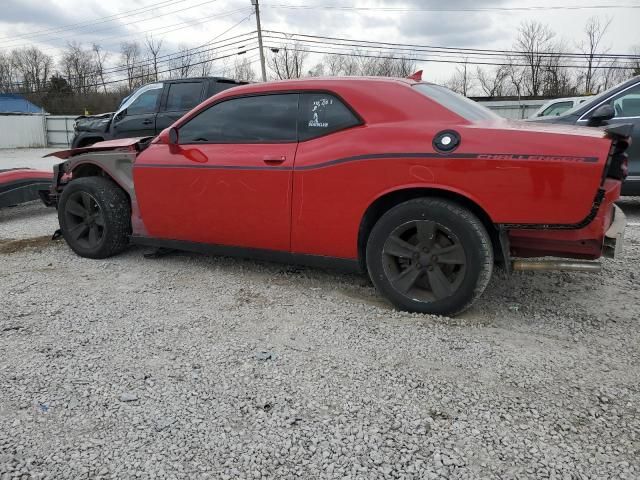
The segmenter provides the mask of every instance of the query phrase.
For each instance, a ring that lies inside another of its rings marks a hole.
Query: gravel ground
[[[50,170],[54,164],[59,163],[61,160],[54,157],[42,158],[43,156],[56,151],[63,150],[63,148],[50,148],[24,149],[0,149],[0,170],[12,168],[30,168],[46,170]]]
[[[55,213],[35,204],[0,211],[0,478],[434,478],[640,478],[640,355],[638,267],[640,256],[640,199],[629,199],[620,203],[630,217],[625,259],[606,261],[602,274],[530,273],[508,277],[499,270],[476,307],[456,319],[394,312],[362,276],[234,259],[181,254],[146,260],[138,247],[105,262],[78,258],[62,243],[47,239],[57,226]]]

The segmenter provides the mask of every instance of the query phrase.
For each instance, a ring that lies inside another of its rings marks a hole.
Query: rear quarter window
[[[344,104],[338,97],[329,93],[303,93],[301,97],[299,112],[299,125],[298,129],[300,142],[325,135],[356,126],[361,124],[360,120],[351,109]]]

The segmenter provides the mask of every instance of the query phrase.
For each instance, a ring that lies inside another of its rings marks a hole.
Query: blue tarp
[[[43,109],[30,102],[21,95],[17,94],[0,93],[0,113],[42,113]]]

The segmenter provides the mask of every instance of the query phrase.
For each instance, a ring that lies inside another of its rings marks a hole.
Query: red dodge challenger
[[[379,291],[399,308],[411,311],[452,315],[467,309],[487,287],[495,262],[517,270],[564,268],[590,270],[600,266],[589,261],[619,251],[625,222],[623,213],[615,206],[626,171],[626,153],[631,129],[623,125],[607,130],[505,121],[481,106],[442,87],[409,79],[369,78],[332,78],[295,80],[245,85],[225,91],[199,105],[154,139],[129,139],[98,143],[92,147],[55,153],[67,161],[55,167],[49,201],[57,205],[61,230],[69,246],[82,257],[103,258],[118,253],[131,244],[313,264],[344,265],[366,271]],[[578,260],[525,260],[544,256]]]

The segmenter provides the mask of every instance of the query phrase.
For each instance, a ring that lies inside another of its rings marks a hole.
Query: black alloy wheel
[[[100,206],[92,195],[84,191],[78,191],[72,193],[67,200],[64,213],[67,233],[77,244],[83,248],[90,249],[97,249],[105,238],[105,219]]]
[[[482,294],[492,276],[494,256],[491,240],[483,223],[469,210],[454,202],[445,199],[424,197],[406,201],[393,207],[381,216],[371,230],[367,243],[365,260],[370,278],[379,291],[398,308],[412,312],[446,315],[455,315],[465,310]]]
[[[416,301],[431,302],[448,297],[459,287],[466,272],[466,262],[465,251],[458,237],[443,225],[431,220],[415,220],[399,226],[389,236],[383,247],[385,273],[396,290]]]
[[[93,176],[74,179],[65,186],[58,204],[58,217],[63,236],[72,250],[81,256],[89,258],[105,258],[120,252],[128,246],[131,233],[131,209],[129,197],[121,187],[108,178],[104,177]]]

